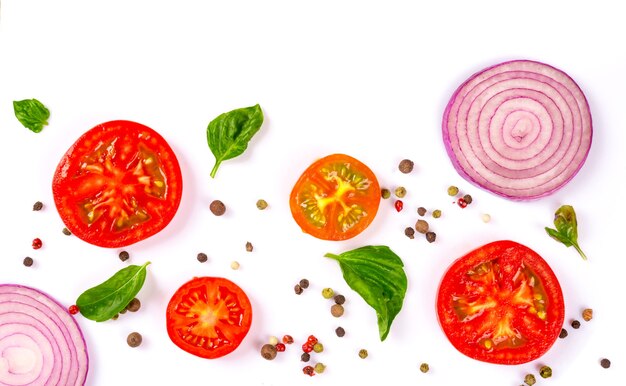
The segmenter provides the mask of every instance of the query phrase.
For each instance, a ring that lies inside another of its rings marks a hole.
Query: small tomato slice
[[[103,123],[87,131],[72,145],[62,158],[53,177],[52,188],[56,207],[66,227],[79,238],[94,245],[113,248],[129,245],[156,234],[170,222],[178,209],[182,193],[182,181],[181,172],[176,156],[165,139],[152,129],[139,123],[119,120]]]
[[[354,158],[344,154],[332,154],[316,161],[305,170],[296,183],[291,193],[290,200],[290,208],[294,219],[303,231],[317,238],[327,240],[344,240],[356,236],[368,227],[377,213],[381,197],[379,184],[373,172],[366,165]]]
[[[512,241],[496,241],[478,248],[455,261],[445,274],[440,284],[437,299],[437,311],[440,324],[445,334],[454,347],[467,356],[485,362],[510,365],[525,363],[538,358],[550,348],[559,336],[564,320],[564,301],[560,285],[555,275],[545,260],[530,248]]]
[[[212,277],[196,277],[180,287],[172,297],[167,307],[166,316],[167,331],[170,338],[175,345],[189,353],[204,358],[212,359],[221,357],[230,353],[238,347],[249,331],[252,319],[252,309],[250,301],[241,288],[231,281],[224,278]]]

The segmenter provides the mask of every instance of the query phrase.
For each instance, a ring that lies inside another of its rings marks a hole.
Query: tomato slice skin
[[[380,188],[377,178],[370,168],[355,158],[344,154],[332,154],[319,159],[310,165],[301,175],[293,187],[290,197],[290,207],[293,218],[303,231],[319,239],[336,241],[349,239],[358,235],[368,227],[376,216],[381,199]]]
[[[199,357],[210,359],[220,358],[234,351],[241,343],[249,331],[252,320],[252,307],[250,301],[244,291],[230,280],[218,277],[195,277],[180,287],[171,298],[166,311],[166,322],[168,335],[173,343],[184,351]]]
[[[564,323],[564,299],[557,277],[544,259],[530,248],[511,240],[500,240],[481,246],[453,262],[440,282],[436,304],[439,323],[448,339],[458,351],[474,359],[491,363],[510,365],[522,364],[539,358],[555,343]]]
[[[182,195],[182,175],[176,155],[163,137],[151,128],[132,121],[117,120],[99,124],[82,135],[66,152],[57,167],[51,184],[56,207],[66,228],[79,238],[94,245],[111,248],[126,246],[145,239],[157,233],[170,223],[178,209]]]

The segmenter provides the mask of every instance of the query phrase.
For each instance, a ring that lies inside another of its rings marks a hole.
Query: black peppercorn
[[[600,365],[604,368],[606,369],[610,367],[611,363],[609,359],[604,358],[600,361]]]
[[[422,207],[420,207],[417,209],[417,213],[421,216],[424,216],[425,215],[427,211],[426,208]]]
[[[334,299],[335,303],[341,305],[345,303],[345,296],[339,294],[339,295],[334,296]]]
[[[433,232],[427,232],[425,236],[426,236],[427,241],[430,243],[434,242],[436,239],[436,234]]]
[[[25,257],[23,261],[23,265],[27,267],[31,267],[32,266],[34,261],[33,260],[31,257]]]
[[[310,359],[310,354],[305,352],[303,353],[302,353],[301,357],[301,361],[304,362],[308,362]]]
[[[414,162],[408,159],[403,159],[399,164],[399,166],[398,167],[401,172],[405,174],[409,173],[413,170],[414,166]]]
[[[127,340],[127,344],[131,347],[138,347],[142,342],[142,335],[137,332],[133,332],[128,335]]]
[[[581,322],[577,320],[573,320],[571,323],[572,328],[576,329],[580,328]]]
[[[562,339],[567,337],[568,335],[568,334],[567,330],[563,329],[562,329],[559,335],[559,339],[560,338]]]
[[[269,344],[264,344],[261,349],[261,354],[264,359],[269,360],[274,360],[277,355],[277,350],[275,346],[271,344],[267,343]]]
[[[127,261],[129,258],[129,253],[126,251],[121,251],[119,254],[119,259],[122,261]]]
[[[304,289],[308,288],[309,286],[309,280],[307,279],[302,279],[301,281],[300,279],[299,285]]]
[[[224,203],[219,200],[215,200],[210,203],[210,209],[213,214],[217,216],[220,216],[224,214],[226,210]]]
[[[204,253],[203,254],[202,252],[197,254],[197,260],[202,263],[206,262],[208,260],[208,256]]]
[[[33,207],[33,211],[40,211],[43,207],[43,203],[39,201],[38,201],[34,203]]]
[[[127,310],[131,312],[135,312],[139,310],[141,306],[141,302],[137,298],[133,298],[129,303],[126,308]]]
[[[303,290],[300,284],[296,284],[294,287],[294,291],[296,295],[299,295],[303,293]]]
[[[339,337],[341,337],[345,336],[345,331],[343,327],[337,327],[335,330],[336,335]]]
[[[414,239],[415,230],[411,227],[406,227],[404,232],[407,237],[411,239]]]

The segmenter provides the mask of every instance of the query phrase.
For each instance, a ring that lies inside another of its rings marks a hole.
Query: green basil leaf
[[[15,101],[13,102],[14,112],[16,117],[20,122],[25,127],[36,133],[42,132],[43,127],[47,125],[50,114],[49,110],[39,101],[36,99],[26,99],[28,100]]]
[[[146,277],[146,270],[150,262],[148,262],[141,266],[131,265],[120,270],[110,278],[104,282],[86,291],[79,296],[76,303],[81,314],[87,318],[99,322],[108,320],[125,309],[132,299],[136,297],[143,285]]]
[[[402,308],[407,288],[407,278],[403,268],[403,261],[388,246],[365,246],[336,255],[328,252],[325,256],[338,261],[346,283],[367,302],[376,311],[379,331],[380,340],[385,341],[393,321]]]
[[[578,252],[584,260],[588,259],[579,246],[578,242],[577,223],[577,219],[575,211],[573,207],[569,205],[563,205],[555,211],[554,221],[555,229],[544,227],[549,236],[562,243],[567,247],[573,246]]]
[[[207,128],[207,139],[209,147],[215,157],[215,163],[210,175],[214,178],[218,168],[223,161],[239,156],[247,149],[248,144],[251,139],[259,130],[263,122],[264,116],[259,104],[254,106],[236,109],[220,115],[210,122]]]

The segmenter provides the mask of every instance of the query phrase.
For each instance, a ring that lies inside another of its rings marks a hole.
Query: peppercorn
[[[344,295],[342,295],[338,294],[340,295],[335,295],[333,299],[334,299],[335,303],[341,305],[345,303],[345,299],[346,300]]]
[[[305,375],[314,376],[315,374],[314,368],[311,366],[306,366],[303,368],[303,372]]]
[[[286,348],[285,344],[283,343],[277,343],[276,342],[275,347],[278,352],[284,352]]]
[[[129,253],[126,251],[121,251],[119,254],[119,259],[124,262],[125,260],[126,262],[129,258]]]
[[[588,322],[589,321],[593,318],[593,310],[589,308],[588,308],[584,310],[583,309],[582,316],[583,320]]]
[[[473,200],[471,195],[467,194],[463,196],[464,201],[465,201],[467,205],[468,203],[468,205],[472,203]]]
[[[288,344],[292,344],[294,341],[293,337],[289,335],[284,335],[282,339],[283,343]]]
[[[568,333],[566,329],[562,328],[562,329],[559,335],[559,338],[563,339],[567,337],[568,335]]]
[[[431,243],[435,241],[436,239],[436,233],[434,232],[427,232],[425,235],[426,238],[429,243]]]
[[[307,339],[307,342],[314,345],[314,344],[318,343],[318,339],[314,335],[310,335]]]
[[[402,173],[407,174],[411,172],[413,170],[414,166],[414,162],[408,159],[403,159],[399,164],[398,168]]]
[[[197,259],[200,263],[204,263],[208,260],[208,256],[206,254],[201,252],[197,254]]]
[[[402,211],[403,207],[403,202],[400,200],[396,200],[394,204],[394,206],[397,212],[398,212]]]
[[[415,230],[411,227],[406,227],[404,232],[405,236],[406,236],[411,239],[414,239]]]
[[[258,199],[256,203],[256,207],[260,210],[263,210],[267,208],[268,207],[268,203],[264,200],[262,199]]]
[[[302,279],[299,281],[299,285],[304,289],[308,288],[310,283],[308,279]]]
[[[73,315],[77,314],[80,311],[78,306],[76,305],[72,305],[68,308],[68,312],[72,315]]]
[[[459,191],[458,187],[454,186],[449,186],[447,190],[448,195],[451,196],[455,196],[457,195]]]
[[[324,288],[322,291],[322,296],[327,299],[329,299],[333,297],[334,295],[334,290],[333,292],[332,288]]]
[[[428,222],[422,219],[418,219],[415,225],[415,230],[420,233],[424,235],[427,231],[428,233],[429,226]]]
[[[62,230],[62,233],[67,236],[71,235],[71,233],[65,226]]]
[[[417,209],[417,213],[421,216],[424,216],[425,215],[427,211],[426,208],[422,207],[420,207]]]
[[[390,198],[391,194],[391,192],[386,188],[382,188],[381,191],[381,196],[383,199],[387,199]]]
[[[339,337],[344,337],[345,335],[345,329],[342,327],[337,327],[335,330],[336,335]]]
[[[36,250],[41,248],[43,244],[41,240],[42,239],[36,238],[32,241],[32,248]]]
[[[467,206],[467,203],[463,197],[461,199],[460,197],[457,201],[459,207],[464,208]]]
[[[32,211],[40,211],[43,207],[43,203],[39,201],[38,201],[34,203]]]
[[[315,368],[314,366],[314,371],[317,373],[323,373],[326,367],[323,363],[316,363]]]
[[[358,354],[361,359],[364,359],[368,357],[368,351],[365,349],[361,349]]]
[[[331,314],[335,317],[341,317],[344,313],[344,307],[340,304],[335,304],[331,306]]]
[[[247,252],[251,252],[253,251],[253,247],[252,243],[248,241],[249,242],[246,242],[245,248]]]
[[[306,352],[303,352],[301,355],[301,361],[304,362],[308,362],[310,359],[310,354]]]
[[[605,358],[602,358],[600,362],[601,367],[608,369],[610,367],[611,363],[609,359]]]
[[[484,223],[487,223],[491,221],[491,216],[488,214],[483,214],[482,213],[481,218]]]
[[[210,203],[210,211],[216,216],[221,216],[225,213],[226,209],[224,203],[219,200],[215,200]]]
[[[261,351],[261,355],[264,359],[268,360],[272,360],[276,358],[278,352],[275,346],[271,344],[267,343],[262,346]]]
[[[27,267],[31,267],[32,266],[34,262],[32,258],[30,257],[25,257],[23,261],[23,265]]]
[[[296,284],[294,287],[294,291],[296,295],[298,295],[302,294],[303,290],[300,284]]]
[[[238,270],[240,267],[240,263],[236,261],[232,261],[230,267],[234,270]]]
[[[127,344],[131,347],[138,347],[142,342],[142,335],[137,332],[133,332],[128,335],[127,340]]]
[[[423,373],[427,373],[429,370],[429,365],[426,363],[422,363],[420,366],[420,371]]]
[[[314,344],[313,349],[313,350],[315,353],[319,353],[323,352],[324,348],[322,343],[321,343],[318,342]]]
[[[274,346],[276,346],[276,343],[277,345],[279,341],[277,337],[275,336],[270,336],[269,341],[268,339],[268,343]]]
[[[407,192],[405,188],[401,186],[396,188],[394,193],[398,198],[402,198],[405,197]]]
[[[135,312],[139,310],[141,306],[141,303],[139,299],[135,298],[133,298],[129,303],[126,308],[127,310],[131,312]]]
[[[111,317],[111,320],[117,320],[119,317],[119,313]]]
[[[571,323],[572,328],[576,329],[580,328],[580,324],[581,325],[579,321],[577,320],[573,320]]]
[[[549,366],[545,365],[541,367],[539,373],[542,378],[550,378],[552,375],[552,370]]]
[[[526,385],[531,386],[535,384],[536,383],[536,379],[534,375],[532,374],[527,374],[524,379],[524,383],[525,381]]]
[[[302,351],[305,353],[309,353],[314,350],[313,349],[314,343],[308,342],[307,340],[302,346]]]
[[[438,209],[436,210],[434,210],[432,214],[433,218],[440,218],[442,214],[442,211]]]

